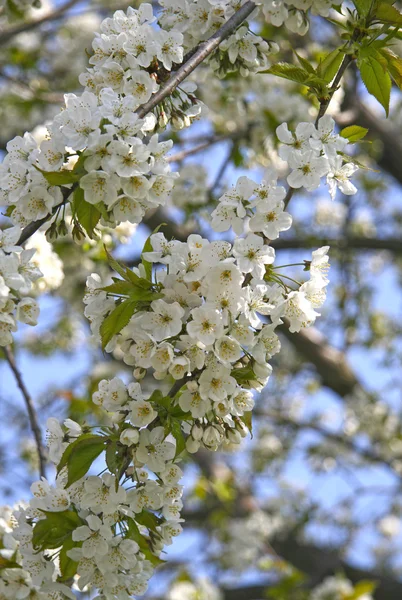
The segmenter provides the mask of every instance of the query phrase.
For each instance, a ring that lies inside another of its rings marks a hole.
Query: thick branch
[[[280,330],[307,361],[312,363],[315,367],[322,380],[323,384],[330,388],[342,397],[344,397],[357,391],[361,390],[361,386],[355,374],[349,365],[345,356],[342,352],[329,345],[324,336],[315,328],[310,328],[302,330],[296,334],[290,333],[286,325],[281,325]]]
[[[18,386],[23,396],[26,405],[31,428],[35,439],[39,463],[39,471],[41,477],[46,477],[46,457],[44,448],[42,442],[42,435],[35,409],[32,399],[27,388],[26,387],[21,374],[16,364],[15,358],[11,347],[7,346],[4,349],[5,358],[9,365],[13,373]]]

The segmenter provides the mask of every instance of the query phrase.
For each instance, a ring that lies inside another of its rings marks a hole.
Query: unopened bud
[[[200,442],[195,440],[190,436],[189,436],[186,441],[186,448],[188,452],[192,454],[197,452],[200,446]]]
[[[145,377],[147,370],[141,367],[139,367],[135,369],[133,374],[134,374],[135,379],[138,381],[142,380]]]
[[[204,431],[202,427],[198,424],[194,424],[191,430],[191,436],[194,440],[199,441],[202,439]]]

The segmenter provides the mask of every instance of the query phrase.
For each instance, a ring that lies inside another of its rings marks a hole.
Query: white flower
[[[317,152],[323,151],[328,158],[335,159],[338,151],[342,151],[348,143],[348,140],[336,134],[333,134],[335,123],[334,119],[329,115],[325,115],[319,119],[318,123],[317,130],[313,131],[310,143],[311,148]]]
[[[224,399],[233,394],[236,388],[236,381],[230,374],[231,370],[222,365],[215,368],[208,368],[203,371],[199,379],[200,387],[199,389],[202,399],[211,399],[212,401],[219,402]]]
[[[287,177],[288,184],[293,188],[305,187],[308,191],[312,191],[319,187],[321,177],[327,174],[330,168],[328,161],[325,157],[317,157],[314,151],[308,151],[304,152],[295,152],[290,155],[288,161],[289,165],[293,170]]]
[[[110,165],[120,177],[130,177],[145,174],[149,172],[150,168],[148,161],[149,157],[149,152],[146,145],[136,138],[134,143],[129,144],[121,141],[115,141],[111,143],[111,154]]]
[[[233,254],[236,257],[238,266],[243,273],[251,273],[258,279],[263,279],[265,272],[265,265],[274,263],[275,257],[275,250],[268,246],[264,245],[262,237],[251,233],[245,238],[237,238],[234,243]]]
[[[2,251],[7,253],[14,252],[18,251],[19,247],[15,246],[21,234],[21,228],[17,226],[14,226],[0,231],[0,252]]]
[[[145,464],[156,473],[164,470],[167,462],[175,457],[175,447],[172,443],[165,441],[164,427],[157,427],[150,431],[144,428],[140,433],[140,441],[139,446],[136,452],[136,459]]]
[[[224,336],[217,340],[215,344],[215,353],[218,358],[225,364],[231,366],[227,364],[236,362],[240,359],[243,354],[242,348],[239,343],[234,339],[228,336]]]
[[[312,260],[310,264],[310,273],[311,279],[316,280],[323,285],[327,285],[329,281],[328,279],[329,261],[328,253],[329,249],[329,246],[324,246],[312,252]]]
[[[47,429],[46,434],[47,444],[49,451],[49,458],[53,463],[58,464],[61,458],[64,451],[68,444],[64,439],[65,435],[57,419],[51,417],[47,420],[46,425]]]
[[[291,226],[292,222],[292,218],[290,214],[284,211],[284,202],[281,200],[272,200],[268,199],[258,203],[256,207],[256,213],[250,220],[250,228],[252,232],[262,232],[270,241],[278,238],[280,232],[288,230]]]
[[[85,201],[91,204],[95,204],[102,202],[109,206],[113,204],[117,198],[117,192],[119,184],[119,180],[117,176],[109,174],[103,171],[92,171],[80,178],[80,186],[84,191]]]
[[[197,385],[195,390],[186,389],[180,396],[179,399],[179,403],[180,407],[183,411],[191,413],[192,417],[196,418],[200,418],[204,417],[206,413],[211,407],[211,402],[207,399],[202,399],[199,390]]]
[[[29,189],[31,190],[18,201],[18,206],[22,214],[30,221],[34,221],[42,219],[51,213],[53,206],[57,203],[57,198],[50,194],[45,187],[36,185]],[[59,188],[57,192],[60,192]]]
[[[24,298],[18,303],[16,315],[17,320],[32,326],[36,326],[39,313],[39,307],[36,301],[31,298]]]
[[[151,305],[152,313],[145,314],[142,320],[142,325],[146,330],[150,331],[153,337],[157,341],[161,341],[179,334],[182,328],[182,318],[184,314],[183,308],[176,302],[168,305],[164,300],[160,299],[152,302]]]
[[[154,410],[151,403],[144,400],[134,400],[129,403],[130,412],[128,416],[129,421],[136,427],[143,427],[148,425],[157,417],[157,413]]]
[[[344,195],[352,195],[356,193],[358,189],[348,180],[358,169],[358,167],[352,163],[347,163],[342,166],[343,159],[339,156],[329,162],[329,171],[327,177],[327,183],[332,201],[335,198],[337,186]]]
[[[100,518],[94,515],[90,515],[86,519],[88,526],[84,525],[77,528],[72,532],[72,537],[73,541],[83,542],[82,547],[82,552],[84,557],[89,558],[107,555],[109,548],[108,541],[112,540],[113,535],[110,527],[103,524]]]
[[[271,315],[273,323],[276,324],[280,322],[281,317],[285,317],[290,321],[289,330],[291,332],[298,332],[301,328],[310,326],[319,314],[314,309],[304,293],[300,291],[293,291],[288,294],[287,298],[272,311]]]
[[[278,154],[283,160],[288,161],[290,156],[294,155],[294,151],[308,151],[310,148],[310,139],[316,130],[313,123],[303,122],[298,124],[294,133],[289,131],[287,123],[282,123],[276,130],[277,137],[283,145],[280,146]]]
[[[158,42],[157,57],[162,63],[166,70],[171,70],[172,66],[172,63],[181,63],[183,59],[183,35],[179,32],[174,30],[167,32],[162,29],[158,31],[157,42]]]
[[[187,331],[190,336],[208,346],[208,345],[213,344],[216,339],[222,337],[223,333],[223,325],[222,318],[218,310],[203,306],[194,309],[191,311],[192,321],[187,324]]]

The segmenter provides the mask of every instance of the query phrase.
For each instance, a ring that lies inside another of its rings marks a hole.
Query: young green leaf
[[[343,61],[344,53],[342,49],[338,48],[327,55],[324,59],[319,65],[317,69],[317,73],[328,83],[332,81],[337,73],[342,62]]]
[[[289,63],[278,63],[271,66],[266,72],[289,80],[298,83],[306,85],[306,81],[309,77],[309,73],[304,69],[300,67],[295,66]]]
[[[33,532],[32,543],[35,549],[54,549],[59,548],[77,527],[84,524],[76,512],[69,510],[58,512],[41,511],[47,517],[38,521],[33,528]]]
[[[375,17],[383,23],[388,24],[395,26],[402,26],[402,15],[396,7],[386,3],[380,3],[375,12]]]
[[[84,434],[68,446],[65,451],[58,466],[58,473],[63,467],[67,466],[68,475],[67,484],[67,488],[87,473],[93,462],[101,453],[105,448],[106,439],[104,437],[91,434]]]
[[[171,419],[170,424],[171,422],[171,432],[176,441],[176,452],[175,457],[179,456],[186,448],[186,443],[184,435],[182,430],[180,421],[176,419]]]
[[[137,305],[137,301],[126,299],[115,307],[103,321],[100,327],[100,331],[102,343],[102,348],[104,349],[111,339],[121,331],[129,322],[136,310]]]
[[[391,79],[388,73],[384,71],[383,67],[377,60],[372,57],[367,57],[362,60],[359,67],[362,79],[369,93],[373,95],[380,103],[384,107],[387,117],[389,112],[389,107],[391,87]]]
[[[94,239],[95,236],[94,231],[101,217],[101,211],[95,206],[85,201],[84,196],[84,190],[78,186],[74,192],[72,206],[73,214],[87,233],[90,239]]]
[[[340,131],[340,136],[344,138],[349,140],[350,144],[356,142],[364,138],[368,134],[368,129],[357,125],[353,125],[345,128]]]
[[[389,49],[380,49],[379,52],[387,62],[387,67],[389,74],[394,81],[397,86],[402,90],[402,59],[394,53]]]
[[[305,71],[306,71],[312,74],[316,74],[316,72],[315,68],[311,65],[309,61],[300,55],[295,51],[294,52],[299,62]]]
[[[355,6],[359,15],[363,17],[367,17],[370,12],[371,8],[373,4],[373,0],[353,0],[353,3]]]
[[[49,184],[55,186],[68,185],[78,181],[79,177],[77,177],[72,170],[50,171],[45,171],[34,165],[36,169],[40,172]]]
[[[67,554],[67,552],[75,547],[79,547],[83,544],[80,542],[73,542],[71,534],[64,542],[59,555],[59,564],[61,575],[58,581],[67,581],[75,576],[76,572],[77,572],[78,562],[72,560]]]

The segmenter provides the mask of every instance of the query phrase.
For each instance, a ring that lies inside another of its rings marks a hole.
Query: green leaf
[[[60,568],[61,576],[58,580],[62,582],[70,579],[74,577],[77,571],[78,563],[67,556],[67,552],[75,547],[79,547],[83,544],[80,542],[73,542],[71,534],[65,541],[60,552],[59,559],[59,564]]]
[[[368,580],[360,580],[355,586],[353,592],[349,595],[345,596],[345,600],[357,600],[363,596],[367,595],[371,595],[375,590],[378,584],[374,581]]]
[[[140,277],[133,272],[130,268],[113,258],[113,256],[109,253],[105,247],[105,252],[107,256],[108,262],[111,268],[115,271],[126,281],[133,283],[137,286],[143,289],[150,289],[152,286],[152,282],[147,279]]]
[[[342,49],[338,48],[327,55],[324,59],[319,65],[317,69],[317,73],[328,83],[332,81],[337,73],[342,62],[344,57],[344,53]]]
[[[373,95],[380,103],[384,108],[387,116],[388,116],[389,110],[390,94],[392,85],[391,83],[391,79],[388,73],[384,71],[383,67],[377,60],[372,57],[368,57],[363,59],[359,67],[362,79],[369,93]]]
[[[382,49],[378,51],[384,58],[387,62],[387,68],[389,73],[391,77],[394,81],[398,88],[402,90],[402,59],[395,54],[389,49]]]
[[[306,71],[312,74],[316,74],[316,72],[314,68],[307,59],[306,59],[300,55],[295,51],[294,52],[299,62],[305,71]]]
[[[255,380],[256,376],[251,365],[250,364],[246,366],[238,369],[233,369],[230,376],[234,377],[239,384],[246,383],[251,380]]]
[[[17,568],[21,569],[22,567],[21,565],[14,561],[8,559],[0,555],[0,572],[2,569]]]
[[[240,417],[241,420],[246,426],[249,430],[251,435],[252,435],[253,428],[252,427],[252,411],[248,411],[244,413],[242,417]]]
[[[273,65],[266,71],[263,73],[269,73],[289,80],[298,83],[306,85],[306,81],[310,75],[307,71],[300,67],[295,66],[289,63],[278,63]]]
[[[116,306],[103,321],[100,327],[100,331],[102,343],[102,348],[104,349],[111,339],[121,331],[129,322],[135,312],[137,307],[137,301],[127,299]]]
[[[132,518],[128,517],[127,519],[128,531],[128,537],[133,540],[137,542],[139,546],[141,551],[150,562],[155,566],[162,564],[165,562],[154,555],[151,550],[147,538],[141,534],[137,524]],[[144,520],[145,517],[143,516],[136,515],[136,519]],[[149,525],[145,525],[148,529],[149,529]],[[143,515],[144,511],[139,515]]]
[[[171,419],[171,432],[176,441],[176,452],[175,457],[179,456],[186,448],[186,441],[182,430],[180,421],[177,419]]]
[[[67,466],[69,458],[80,441],[80,445],[85,443],[88,444],[94,443],[102,439],[99,435],[88,433],[86,433],[79,436],[75,441],[68,445],[63,454],[58,464],[57,469],[57,474],[59,474],[64,467]]]
[[[375,17],[382,22],[388,24],[395,26],[402,26],[402,15],[397,8],[388,3],[383,2],[379,4],[379,5],[375,12]]]
[[[106,463],[108,467],[109,471],[117,476],[122,468],[124,461],[127,456],[127,447],[122,445],[117,442],[113,442],[108,444],[106,450]]]
[[[84,196],[84,190],[78,186],[74,191],[72,207],[73,214],[91,239],[95,239],[94,231],[101,217],[101,211],[95,206],[85,201]]]
[[[340,136],[344,138],[349,140],[350,144],[356,142],[364,138],[368,134],[368,129],[357,125],[353,125],[345,128],[340,131]]]
[[[353,3],[355,6],[359,15],[363,17],[366,17],[369,13],[373,4],[373,0],[353,0]]]
[[[58,466],[58,473],[65,466],[67,466],[68,476],[66,487],[68,487],[86,474],[94,461],[105,449],[106,437],[89,434],[84,434],[67,447]]]
[[[84,524],[76,512],[71,510],[65,511],[57,512],[41,511],[47,518],[39,520],[34,526],[32,541],[34,547],[40,549],[55,549],[61,547],[66,540],[75,528]]]
[[[42,174],[50,185],[55,186],[68,185],[78,181],[79,177],[77,177],[72,170],[50,171],[45,171],[34,165],[37,170]]]
[[[128,296],[133,290],[133,286],[130,282],[119,280],[114,283],[105,287],[101,288],[105,292],[118,295],[123,295]]]

